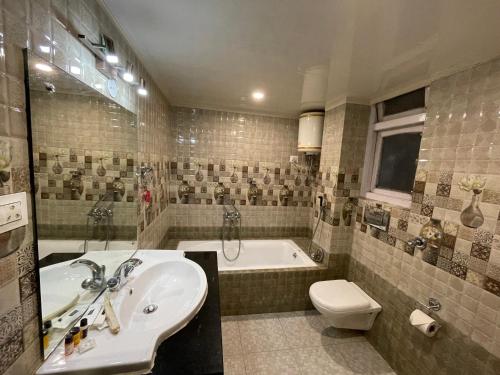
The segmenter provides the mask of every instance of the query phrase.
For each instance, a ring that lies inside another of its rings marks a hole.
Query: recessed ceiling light
[[[36,65],[35,63],[35,68],[42,71],[47,72],[51,72],[52,70],[52,69],[49,65],[41,63],[37,63]]]
[[[262,101],[265,97],[265,95],[263,91],[257,90],[253,92],[252,93],[252,98],[256,101]]]

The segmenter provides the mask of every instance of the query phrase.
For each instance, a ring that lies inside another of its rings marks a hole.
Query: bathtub
[[[241,240],[241,251],[239,257],[233,261],[226,260],[222,253],[222,243],[220,240],[206,241],[180,241],[177,247],[178,250],[189,251],[217,251],[218,267],[219,271],[255,270],[291,268],[317,267],[317,264],[309,258],[306,254],[293,240]],[[226,253],[231,260],[236,256],[238,248],[238,241],[224,241]]]
[[[38,247],[39,259],[42,259],[52,253],[84,253],[84,240],[70,240],[48,239],[43,239],[38,241]],[[108,250],[137,250],[137,245],[136,241],[117,240],[109,241]],[[100,251],[104,250],[106,242],[104,241],[90,240],[88,243],[87,251]]]

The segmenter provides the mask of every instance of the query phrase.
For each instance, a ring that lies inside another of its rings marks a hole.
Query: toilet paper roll
[[[417,309],[412,312],[409,319],[410,324],[429,337],[433,337],[436,333],[439,328],[439,324],[433,319],[422,311]]]

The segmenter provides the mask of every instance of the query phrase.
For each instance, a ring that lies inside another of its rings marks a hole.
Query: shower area
[[[137,140],[136,115],[98,93],[90,90],[73,78],[62,76],[54,78],[54,88],[49,90],[36,80],[31,95],[31,105],[33,144],[33,156],[35,167],[35,192],[39,240],[38,245],[40,258],[56,253],[120,250],[136,248],[137,231]]]

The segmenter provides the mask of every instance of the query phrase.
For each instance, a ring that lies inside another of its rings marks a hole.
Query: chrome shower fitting
[[[414,238],[414,239],[407,242],[407,245],[414,249],[422,250],[426,248],[427,244],[427,240],[426,239],[419,236],[418,236]]]
[[[241,249],[241,215],[237,208],[232,204],[229,210],[225,204],[223,207],[224,211],[223,215],[222,238],[222,253],[226,260],[231,262],[235,260],[239,257]],[[239,224],[238,235],[238,250],[236,256],[232,259],[227,256],[225,251],[224,240],[225,242],[226,223],[229,224],[229,241],[233,240],[232,239],[232,233],[234,228]]]

